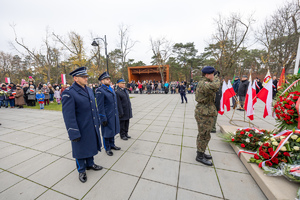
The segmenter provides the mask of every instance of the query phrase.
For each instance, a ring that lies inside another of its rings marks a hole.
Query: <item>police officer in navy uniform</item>
[[[128,135],[129,123],[129,119],[132,118],[132,111],[131,104],[128,92],[126,88],[126,83],[124,79],[119,79],[117,82],[119,86],[116,91],[118,107],[119,116],[120,124],[120,135],[121,139],[126,140],[127,140],[130,138],[132,138]]]
[[[113,154],[112,149],[116,150],[120,150],[121,148],[116,146],[114,136],[120,132],[119,116],[117,104],[117,100],[115,92],[110,86],[111,82],[111,78],[107,72],[105,72],[98,78],[101,83],[102,83],[100,87],[96,90],[96,97],[99,113],[101,124],[101,129],[103,140],[103,144],[106,151],[107,155],[112,156]]]
[[[87,83],[88,77],[87,71],[85,67],[80,67],[69,74],[73,76],[74,83],[62,93],[62,111],[66,127],[72,146],[72,152],[73,156],[76,160],[76,164],[79,174],[79,180],[83,183],[87,181],[87,176],[85,171],[90,169],[95,170],[100,170],[103,168],[100,166],[95,164],[93,156],[97,154],[101,149],[102,144],[101,143],[99,126],[100,128],[100,120],[95,102],[95,98],[93,92],[90,88],[86,87]]]

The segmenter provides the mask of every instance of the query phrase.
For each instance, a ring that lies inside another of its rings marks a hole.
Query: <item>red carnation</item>
[[[262,155],[265,159],[269,159],[271,157],[267,154],[265,153]]]
[[[245,144],[242,143],[241,146],[243,149],[245,146]]]
[[[254,158],[258,160],[259,159],[261,158],[256,154],[255,153]]]
[[[290,154],[288,152],[284,152],[283,155],[289,157],[290,157]]]
[[[265,143],[263,144],[265,147],[269,147],[269,143]]]
[[[251,137],[254,135],[250,134],[247,136]]]
[[[241,136],[242,135],[246,133],[243,131],[240,132]]]
[[[236,140],[233,138],[230,140],[233,142]]]
[[[246,129],[244,130],[248,132],[251,130],[248,128]]]
[[[278,164],[279,162],[278,158],[275,157],[270,160],[275,164]]]
[[[266,164],[271,167],[273,165],[270,161],[266,161]]]
[[[258,168],[262,168],[262,162],[260,162],[258,166],[260,167]]]
[[[294,95],[293,100],[296,100],[300,97],[296,96],[295,96]]]

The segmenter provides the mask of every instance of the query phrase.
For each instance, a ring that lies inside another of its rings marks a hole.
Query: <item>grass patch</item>
[[[62,104],[59,105],[55,102],[51,103],[49,105],[45,105],[44,108],[44,110],[51,110],[58,111],[62,111]],[[35,109],[40,109],[40,107],[38,103],[35,104],[37,105],[32,107],[30,106],[26,106],[25,104],[24,108]]]

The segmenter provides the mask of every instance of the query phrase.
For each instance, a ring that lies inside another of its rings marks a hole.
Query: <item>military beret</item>
[[[75,76],[90,76],[87,74],[87,70],[86,67],[80,67],[76,69],[70,73],[68,74],[74,77]]]
[[[207,66],[203,68],[202,71],[203,73],[207,74],[211,74],[215,72],[215,68],[210,66]]]
[[[106,78],[111,78],[108,72],[105,72],[99,76],[98,80],[100,80],[100,81]]]
[[[116,82],[119,83],[126,83],[124,79],[120,79]]]

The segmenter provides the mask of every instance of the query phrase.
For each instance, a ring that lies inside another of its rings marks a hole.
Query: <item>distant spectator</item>
[[[249,83],[248,79],[247,81],[248,77],[245,75],[243,75],[242,80],[239,86],[238,92],[240,104],[241,105],[241,109],[238,110],[244,111],[244,106],[245,98],[246,96]]]
[[[36,98],[40,106],[40,109],[44,109],[44,100],[45,96],[41,91],[40,89],[36,95]]]
[[[44,99],[44,105],[49,105],[49,101],[50,95],[49,96],[50,89],[46,86],[48,85],[44,84],[42,89],[41,90],[41,91],[44,95],[45,96]]]
[[[56,98],[56,101],[58,104],[59,105],[61,101],[61,94],[60,96],[61,92],[59,88],[60,87],[56,87],[56,89],[54,93],[54,97]]]
[[[24,97],[24,93],[23,90],[19,84],[16,86],[16,88],[15,103],[17,107],[18,105],[19,109],[24,107],[22,106],[25,105]]]
[[[26,93],[28,96],[28,106],[35,106],[36,92],[33,85],[30,85],[29,89],[26,91]]]
[[[49,92],[49,99],[50,103],[53,103],[54,99],[53,100],[54,96],[54,93],[55,89],[53,88],[51,84],[48,84]]]

